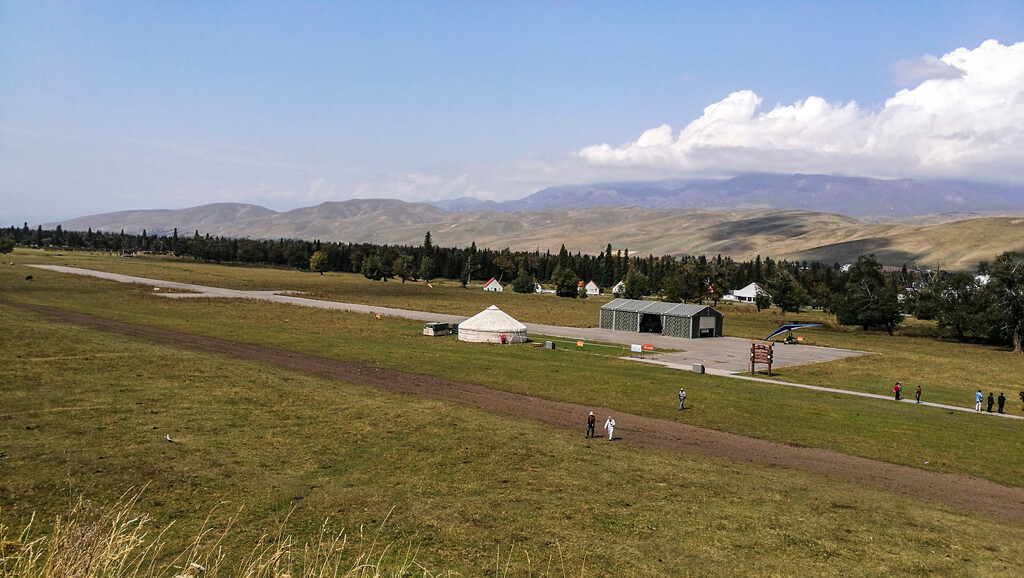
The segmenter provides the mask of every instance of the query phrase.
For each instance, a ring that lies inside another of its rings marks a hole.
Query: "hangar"
[[[724,315],[710,306],[701,305],[625,299],[617,298],[600,307],[600,328],[643,333],[658,333],[668,336],[687,338],[717,337],[722,335]]]

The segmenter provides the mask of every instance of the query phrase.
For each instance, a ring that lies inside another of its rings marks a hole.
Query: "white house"
[[[502,292],[503,288],[501,284],[493,277],[484,285],[483,290],[488,291]]]
[[[749,303],[753,303],[757,295],[761,294],[768,295],[768,293],[758,285],[755,283],[751,283],[743,288],[738,290],[732,291],[728,294],[722,297],[722,301]]]
[[[621,280],[611,288],[611,292],[615,295],[619,295],[623,291],[625,287],[624,281]]]
[[[598,285],[592,280],[585,285],[586,292],[587,296],[600,295],[600,289]]]

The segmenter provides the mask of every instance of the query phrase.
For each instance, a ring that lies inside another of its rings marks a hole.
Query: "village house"
[[[730,302],[753,303],[759,294],[763,294],[767,295],[767,292],[757,284],[753,282],[743,288],[738,290],[732,291],[728,294],[722,297],[722,301]]]

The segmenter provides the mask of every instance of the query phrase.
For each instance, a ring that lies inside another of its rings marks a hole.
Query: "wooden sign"
[[[771,372],[773,360],[773,344],[769,342],[756,341],[752,341],[750,353],[750,369],[752,376],[755,372],[755,364],[764,364],[768,366],[768,376],[771,377]]]

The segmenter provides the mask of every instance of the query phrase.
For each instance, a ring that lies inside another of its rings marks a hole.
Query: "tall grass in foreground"
[[[354,540],[344,531],[332,531],[328,520],[324,520],[314,541],[299,545],[284,531],[286,522],[281,524],[276,535],[263,534],[241,559],[231,562],[224,553],[223,542],[231,534],[234,517],[222,528],[212,526],[209,515],[199,531],[183,551],[166,556],[164,534],[170,526],[151,534],[152,519],[146,514],[136,514],[136,504],[142,492],[124,495],[111,506],[99,506],[80,498],[66,515],[55,518],[50,535],[32,537],[34,517],[18,535],[0,521],[0,576],[102,578],[110,577],[141,578],[168,576],[176,578],[209,578],[220,576],[256,578],[288,578],[295,576],[314,578],[370,578],[415,576],[433,577],[458,575],[449,571],[433,573],[416,561],[416,553],[410,546],[403,552],[394,551],[394,544],[378,543],[379,534],[391,516],[391,511],[368,539],[361,526]],[[523,559],[513,561],[519,556],[514,545],[503,552],[498,548],[492,576],[535,575],[528,551],[522,550]],[[566,575],[565,562],[559,545],[559,560],[549,557],[546,569],[537,569],[540,576]]]
[[[377,544],[377,532],[367,543],[360,530],[358,540],[351,541],[345,531],[335,532],[324,521],[315,540],[299,545],[285,532],[283,523],[276,535],[263,534],[240,561],[228,561],[221,544],[231,532],[231,519],[225,528],[211,527],[209,518],[184,551],[165,556],[163,534],[169,527],[151,534],[151,518],[145,514],[137,514],[135,506],[140,493],[124,496],[111,506],[97,506],[80,498],[65,516],[57,516],[49,535],[32,538],[32,521],[16,537],[9,526],[0,524],[0,574],[27,577],[70,576],[81,577],[140,577],[163,576],[187,577],[204,576],[284,577],[290,576],[363,578],[412,575],[437,576],[416,563],[413,551],[397,555],[392,550],[393,544]]]

